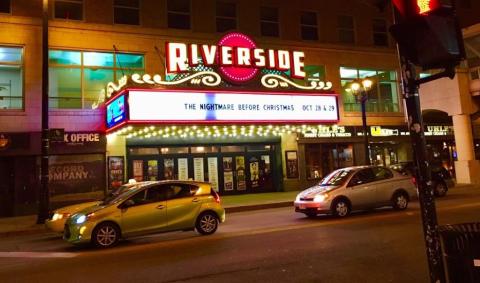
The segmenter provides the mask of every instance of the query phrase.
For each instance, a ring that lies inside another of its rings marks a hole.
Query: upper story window
[[[387,24],[386,20],[382,19],[374,19],[373,22],[373,41],[375,46],[388,46],[388,41]]]
[[[83,20],[83,0],[55,0],[54,7],[54,14],[55,18],[60,19],[79,20]]]
[[[49,50],[49,104],[50,108],[68,109],[91,109],[94,104],[98,102],[100,97],[105,94],[107,82],[116,81],[124,75],[144,72],[144,55],[138,54],[115,53],[82,51],[60,50]]]
[[[260,13],[261,35],[264,36],[279,37],[279,13],[278,8],[274,7],[261,7]]]
[[[237,28],[237,24],[236,5],[235,3],[231,3],[219,1],[216,1],[216,32],[225,32],[229,30],[233,30]]]
[[[23,48],[17,47],[12,47],[0,46],[0,109],[23,109]]]
[[[114,24],[140,25],[140,0],[114,0]]]
[[[347,112],[361,112],[361,107],[360,102],[356,100],[355,96],[350,88],[351,84],[354,80],[360,80],[366,78],[372,79],[373,83],[371,90],[367,94],[366,110],[369,112],[400,112],[398,85],[396,72],[392,70],[382,70],[360,69],[341,67],[340,69],[340,73],[342,89],[342,96],[344,111]]]
[[[178,29],[191,29],[190,9],[191,10],[190,4],[190,0],[167,0],[167,9],[168,27]]]
[[[1,1],[0,2],[0,13],[11,13],[11,0],[3,0]]]
[[[304,40],[318,40],[318,30],[317,13],[315,12],[311,12],[303,11],[305,12],[301,12],[300,24],[301,32],[301,38]]]
[[[471,2],[471,0],[460,0],[459,3],[459,7],[462,8],[466,8],[468,9],[472,7]]]
[[[340,15],[337,19],[337,28],[338,32],[339,42],[342,43],[354,44],[355,42],[355,31],[354,18],[351,16],[344,15]]]

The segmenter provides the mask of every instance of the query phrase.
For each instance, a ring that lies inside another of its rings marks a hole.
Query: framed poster
[[[197,157],[199,158],[194,158],[194,180],[203,182],[204,180],[204,158],[202,157]]]
[[[174,178],[174,159],[172,158],[165,158],[164,161],[164,179],[169,180],[173,180]]]
[[[143,160],[133,160],[133,177],[137,182],[143,181]]]
[[[217,157],[208,157],[208,176],[209,182],[214,190],[218,192],[219,188],[218,183],[218,172]]]
[[[231,157],[223,157],[223,162],[224,184],[224,190],[226,191],[230,191],[234,189],[233,176],[233,158]]]
[[[298,166],[298,160],[297,151],[285,151],[286,168],[286,172],[287,178],[297,178],[299,177]]]
[[[259,162],[257,158],[253,157],[249,159],[250,179],[251,188],[255,188],[259,187],[259,173],[260,175],[259,168]]]
[[[121,186],[124,182],[125,175],[124,168],[124,157],[122,156],[108,156],[107,159],[108,159],[107,164],[108,162],[108,190],[116,189],[117,188]]]
[[[148,160],[147,165],[148,165],[147,169],[148,179],[150,181],[156,181],[158,177],[158,161],[156,160]]]
[[[186,158],[179,158],[177,159],[178,165],[178,179],[181,180],[188,180],[188,159]]]
[[[245,167],[245,160],[244,156],[236,156],[235,159],[236,166],[237,184],[237,190],[246,190],[246,186]]]

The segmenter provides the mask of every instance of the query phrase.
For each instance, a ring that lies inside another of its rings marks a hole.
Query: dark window
[[[11,10],[11,1],[9,0],[1,0],[0,3],[0,13],[9,13],[11,12],[10,8]]]
[[[133,201],[134,205],[140,205],[145,203],[145,198],[146,190],[143,190],[135,194],[131,197],[130,196],[129,200]]]
[[[168,28],[183,29],[190,29],[190,0],[167,0]]]
[[[338,21],[337,26],[339,38],[339,42],[344,43],[351,43],[351,44],[355,43],[354,17],[350,16],[340,15],[342,16],[338,16]]]
[[[318,31],[317,14],[314,12],[301,12],[301,23],[300,21],[301,29],[301,38],[304,40],[318,40]]]
[[[224,32],[229,30],[233,30],[237,28],[236,11],[236,4],[234,3],[229,3],[218,1],[217,0],[216,7],[216,31],[219,32]]]
[[[188,197],[192,197],[196,192],[198,189],[198,187],[184,184],[171,184],[167,189],[167,198],[168,200],[172,199]]]
[[[140,0],[114,0],[114,23],[118,24],[139,25],[140,23]]]
[[[459,3],[460,1],[460,5],[458,5],[462,8],[466,8],[468,9],[472,7],[471,2],[471,0],[460,0]]]
[[[83,20],[83,0],[56,0],[54,4],[55,4],[54,15],[55,13],[55,18],[74,20]]]
[[[168,187],[164,186],[156,186],[148,188],[146,196],[146,201],[149,202],[156,202],[165,201],[166,199],[166,192]]]
[[[388,179],[393,177],[393,174],[389,169],[381,167],[376,167],[372,168],[375,177],[375,181],[378,181]]]
[[[354,175],[350,181],[349,185],[351,186],[360,185],[371,182],[375,180],[375,176],[371,168],[367,168],[361,170]]]
[[[374,45],[379,46],[388,46],[388,41],[387,24],[385,20],[383,19],[374,19],[373,22],[373,37]]]
[[[261,34],[262,36],[266,36],[279,37],[279,17],[278,8],[272,7],[261,7],[260,15],[261,29]]]

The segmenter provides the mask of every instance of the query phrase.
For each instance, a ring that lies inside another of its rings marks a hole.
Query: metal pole
[[[49,131],[48,86],[48,31],[48,0],[43,0],[42,36],[42,111],[41,124],[42,128],[41,139],[41,157],[40,180],[41,186],[39,196],[39,206],[37,220],[38,224],[44,223],[48,217],[49,207],[49,195],[48,180],[49,176],[48,172],[49,166]]]
[[[419,85],[416,80],[416,73],[415,68],[412,63],[408,61],[402,48],[398,45],[398,52],[402,75],[402,86],[408,120],[408,124],[412,145],[415,163],[415,173],[418,190],[422,221],[429,271],[430,283],[446,282],[439,237],[437,229],[438,225],[434,197],[433,189],[431,185],[431,175],[430,166],[426,154],[426,142],[424,132],[424,127],[420,105],[419,93],[418,92]],[[394,11],[396,22],[399,18],[398,12]]]
[[[367,95],[368,94],[364,93],[361,96],[361,106],[362,118],[363,134],[364,140],[365,160],[365,165],[370,165],[370,154],[369,149],[368,132],[367,128],[366,111],[366,105]]]

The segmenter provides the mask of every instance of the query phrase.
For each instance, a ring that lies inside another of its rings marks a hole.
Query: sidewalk
[[[221,201],[227,213],[232,213],[253,210],[292,206],[296,195],[298,194],[298,191],[293,191],[289,192],[283,192],[265,193],[241,195],[223,196],[221,197]],[[43,224],[36,224],[37,216],[34,215],[0,218],[0,238],[35,234],[48,232]]]

